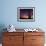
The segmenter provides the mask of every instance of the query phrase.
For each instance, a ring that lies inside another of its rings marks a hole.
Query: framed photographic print
[[[27,22],[31,22],[35,21],[35,7],[18,7],[17,10],[17,21]]]

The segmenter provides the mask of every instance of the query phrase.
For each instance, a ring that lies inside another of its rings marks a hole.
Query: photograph
[[[17,12],[17,20],[19,21],[23,21],[25,22],[28,21],[26,22],[30,21],[28,22],[35,21],[35,7],[18,7]]]

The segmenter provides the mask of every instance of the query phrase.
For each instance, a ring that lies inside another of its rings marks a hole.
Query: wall
[[[46,20],[45,22],[46,18],[46,4],[45,6],[46,2],[45,0],[44,1],[40,0],[1,0],[1,11],[0,20],[0,24],[4,24],[6,26],[10,24],[16,25],[14,26],[17,28],[27,28],[31,27],[29,28],[34,27],[42,27],[46,28]],[[35,22],[18,22],[17,19],[17,7],[35,7]]]

